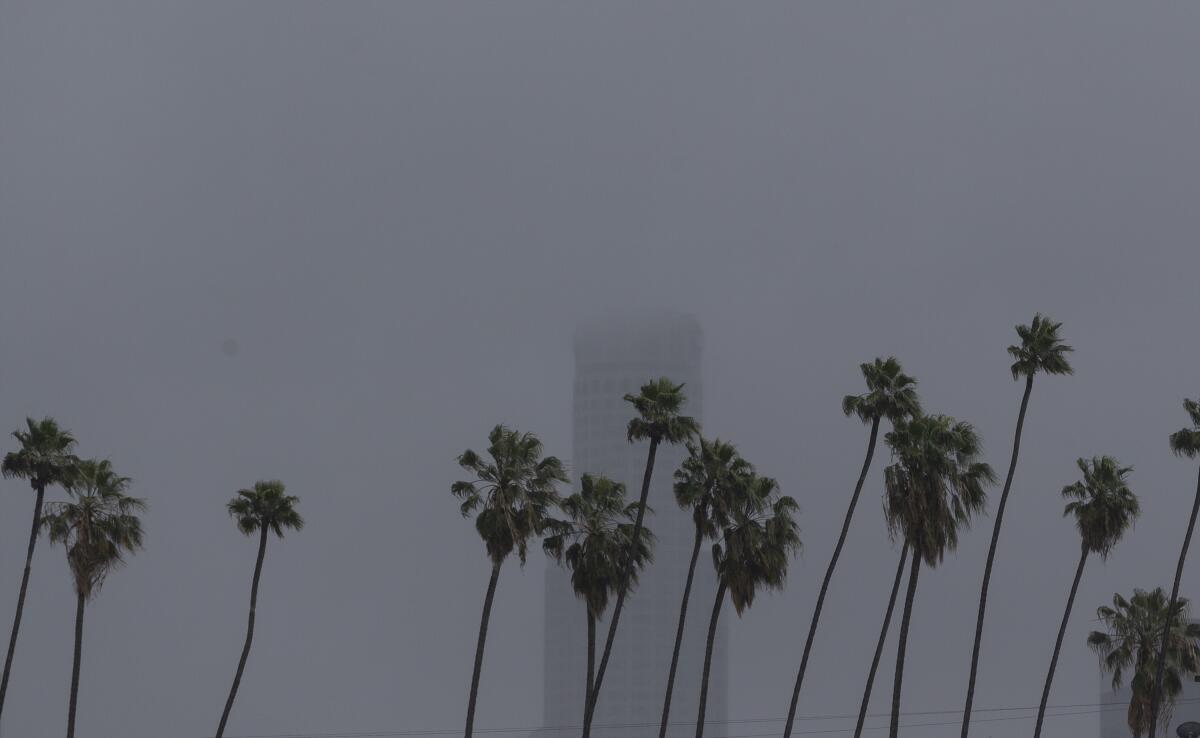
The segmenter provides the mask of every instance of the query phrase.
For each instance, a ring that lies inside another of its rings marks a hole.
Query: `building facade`
[[[688,400],[684,413],[702,419],[701,332],[695,318],[674,314],[652,314],[599,321],[580,326],[574,340],[575,369],[572,479],[585,473],[602,474],[624,483],[631,500],[639,494],[647,453],[647,442],[628,443],[625,428],[633,410],[623,397],[660,375],[684,384]],[[650,512],[645,522],[656,537],[653,562],[640,577],[640,584],[626,601],[593,724],[595,738],[656,738],[684,583],[694,537],[691,516],[675,504],[671,478],[685,454],[684,449],[664,446],[658,451],[649,497]],[[586,672],[586,624],[584,604],[574,595],[566,570],[550,565],[545,576],[544,735],[576,735],[582,717]],[[698,710],[698,693],[708,621],[716,589],[711,560],[705,550],[698,562],[672,703],[671,736],[691,735]],[[719,724],[727,714],[727,640],[723,626],[716,639],[706,720]],[[607,618],[597,625],[597,665],[608,625]]]

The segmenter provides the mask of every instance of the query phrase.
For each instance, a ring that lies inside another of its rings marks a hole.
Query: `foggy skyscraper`
[[[648,445],[626,441],[626,425],[634,409],[622,398],[653,378],[663,376],[686,384],[684,413],[702,420],[701,331],[695,318],[669,313],[655,313],[587,323],[577,330],[574,343],[575,365],[572,479],[586,473],[603,474],[626,484],[629,498],[638,497]],[[653,511],[645,521],[657,538],[653,564],[641,575],[639,585],[626,602],[593,724],[598,738],[654,735],[658,726],[694,529],[690,515],[675,504],[671,479],[685,453],[683,447],[660,447],[648,500]],[[585,604],[572,591],[567,572],[552,565],[546,573],[545,620],[544,724],[548,729],[580,724],[585,688],[586,652]],[[697,713],[699,684],[708,620],[715,591],[715,578],[709,556],[703,554],[698,562],[672,704],[671,723],[694,723]],[[727,660],[725,630],[721,626],[716,640],[707,713],[708,722],[725,720],[727,707]],[[601,655],[608,619],[597,625],[597,665]],[[678,725],[670,733],[682,735],[693,729],[690,725]],[[555,734],[575,734],[573,730],[559,730]]]

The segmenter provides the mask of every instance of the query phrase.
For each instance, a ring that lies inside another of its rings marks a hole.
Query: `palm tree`
[[[995,481],[991,466],[977,460],[981,451],[979,439],[972,426],[944,415],[931,415],[898,423],[886,437],[895,461],[885,469],[885,514],[892,534],[902,536],[912,555],[906,596],[898,642],[889,738],[898,738],[900,702],[907,641],[920,569],[923,562],[932,569],[942,561],[946,552],[956,549],[960,529],[968,525],[974,515],[983,509],[986,501],[985,485]]]
[[[474,476],[472,480],[455,482],[451,487],[452,495],[461,500],[460,511],[465,518],[475,514],[475,527],[483,541],[491,564],[491,573],[483,607],[470,689],[464,738],[471,738],[485,643],[490,614],[501,566],[507,557],[515,551],[522,565],[525,563],[529,538],[542,535],[550,524],[549,511],[560,501],[556,486],[567,481],[564,465],[557,457],[543,455],[543,445],[536,436],[496,425],[489,434],[488,460],[470,449],[458,456],[459,465]]]
[[[659,738],[665,738],[667,730],[675,680],[695,569],[703,540],[715,537],[718,531],[727,523],[726,504],[735,482],[750,471],[749,464],[742,459],[733,445],[718,439],[710,441],[701,437],[697,442],[687,442],[688,455],[675,473],[674,494],[680,507],[691,510],[695,530],[694,541],[683,593],[660,723]]]
[[[1119,689],[1128,673],[1131,698],[1127,714],[1127,723],[1135,738],[1140,738],[1151,728],[1150,704],[1154,680],[1155,661],[1165,624],[1169,623],[1164,673],[1160,685],[1167,704],[1166,712],[1153,718],[1167,724],[1176,697],[1181,691],[1184,677],[1195,674],[1200,668],[1200,624],[1187,622],[1188,600],[1180,597],[1171,606],[1162,588],[1148,592],[1138,589],[1130,599],[1114,594],[1112,607],[1103,606],[1097,609],[1097,617],[1104,622],[1107,631],[1092,631],[1087,638],[1088,645],[1099,655],[1102,669],[1112,674],[1112,688]]]
[[[1192,423],[1191,427],[1184,428],[1172,434],[1169,439],[1171,449],[1178,456],[1194,459],[1200,454],[1200,401],[1185,399],[1183,406]],[[1172,589],[1171,602],[1177,602],[1181,578],[1200,506],[1200,478],[1198,478],[1197,489],[1186,532],[1178,561]],[[1162,645],[1160,647],[1155,670],[1154,683],[1150,707],[1151,717],[1149,730],[1150,738],[1154,736],[1161,685],[1166,662],[1166,634],[1172,625],[1169,618],[1163,627]],[[1173,607],[1169,612],[1174,613]]]
[[[222,738],[238,691],[251,648],[254,632],[258,590],[269,532],[282,539],[285,530],[301,530],[304,526],[304,520],[296,510],[299,498],[287,495],[283,482],[277,480],[257,481],[251,489],[241,489],[226,505],[229,515],[235,520],[238,530],[248,536],[258,533],[259,545],[252,581],[247,631],[245,640],[229,695],[225,704],[216,733],[216,738]]]
[[[848,395],[843,399],[842,408],[846,416],[854,416],[871,426],[865,459],[845,515],[839,537],[828,565],[817,597],[792,695],[784,730],[784,738],[790,738],[801,689],[826,595],[835,569],[846,540],[856,506],[872,461],[881,420],[886,418],[891,423],[909,418],[920,413],[920,404],[916,389],[916,380],[904,373],[897,359],[890,357],[859,366],[867,385],[867,392],[859,395]]]
[[[559,506],[569,519],[565,521],[554,521],[548,530],[554,531],[542,541],[545,552],[572,571],[571,580],[574,591],[585,603],[587,631],[587,667],[585,695],[591,692],[594,677],[596,620],[602,616],[612,593],[624,586],[635,587],[639,571],[651,562],[653,535],[647,527],[642,528],[636,541],[632,539],[637,503],[626,503],[624,485],[606,477],[586,474],[581,477],[581,491],[563,499]],[[620,569],[625,555],[628,550],[633,550],[633,564],[628,577],[622,578]]]
[[[146,508],[144,501],[127,495],[130,479],[116,474],[107,460],[101,461],[89,460],[80,463],[69,484],[73,501],[49,503],[44,521],[51,544],[63,544],[77,599],[75,621],[73,666],[69,702],[67,738],[74,738],[80,672],[85,603],[99,592],[108,573],[123,563],[124,556],[142,548],[143,532],[138,514]]]
[[[968,738],[990,579],[1004,514],[1016,468],[1026,413],[1035,375],[1040,372],[1051,375],[1069,375],[1074,373],[1066,355],[1073,350],[1058,336],[1061,325],[1040,314],[1035,314],[1030,326],[1019,325],[1015,328],[1022,343],[1008,347],[1008,352],[1014,361],[1010,368],[1014,380],[1025,377],[1025,387],[1018,415],[1010,462],[995,517],[981,588],[961,734],[961,738]]]
[[[801,545],[798,527],[793,517],[798,508],[792,497],[781,496],[775,480],[751,473],[740,478],[729,501],[729,519],[712,551],[718,582],[718,587],[710,620],[702,676],[695,738],[703,738],[711,661],[719,615],[725,596],[729,596],[739,617],[752,604],[758,589],[782,589],[790,557]]]
[[[1089,554],[1096,554],[1105,559],[1128,529],[1132,526],[1140,511],[1138,499],[1128,486],[1126,479],[1133,468],[1121,466],[1112,456],[1101,456],[1088,460],[1079,458],[1077,464],[1083,476],[1082,480],[1064,487],[1061,494],[1069,501],[1064,510],[1064,516],[1074,516],[1081,539],[1081,553],[1069,594],[1046,679],[1036,722],[1034,738],[1040,738],[1045,712],[1056,667],[1073,604]]]
[[[41,523],[46,486],[69,482],[79,461],[72,451],[76,441],[69,431],[63,430],[51,417],[38,421],[27,417],[25,430],[14,431],[12,435],[19,443],[20,449],[6,454],[0,466],[0,470],[5,478],[26,478],[35,493],[34,513],[17,603],[0,685],[0,717],[2,717],[31,570],[31,564]]]
[[[657,449],[661,443],[676,444],[687,442],[700,431],[698,424],[692,417],[680,414],[687,399],[683,392],[684,384],[676,384],[663,376],[643,385],[637,395],[628,394],[623,398],[633,406],[638,415],[630,420],[627,427],[627,438],[630,443],[646,439],[649,443],[636,520],[634,524],[633,540],[637,540],[644,518]],[[589,738],[596,704],[610,657],[628,588],[620,588],[617,593],[601,659],[595,675],[593,691],[585,700],[585,715],[582,734],[584,738]],[[621,569],[629,572],[632,558],[631,552],[627,553]]]
[[[879,663],[890,626],[895,604],[906,567],[906,563],[909,550],[907,545],[903,545],[891,589],[883,623],[873,656],[862,700],[854,734],[855,738],[861,738]]]

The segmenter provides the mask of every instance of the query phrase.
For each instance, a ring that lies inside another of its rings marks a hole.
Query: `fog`
[[[695,315],[704,330],[704,431],[728,439],[800,502],[804,546],[784,592],[763,598],[739,620],[728,611],[731,719],[783,718],[815,595],[866,447],[866,427],[841,415],[841,396],[860,391],[859,362],[894,354],[919,381],[925,407],[975,423],[992,466],[1005,470],[1020,396],[1004,349],[1037,310],[1063,322],[1077,376],[1037,378],[991,589],[973,736],[1028,736],[1031,720],[995,720],[988,708],[1036,705],[1079,548],[1058,489],[1077,478],[1076,457],[1110,453],[1131,466],[1145,514],[1108,562],[1091,561],[1080,589],[1050,704],[1097,704],[1102,677],[1083,640],[1113,592],[1169,585],[1195,483],[1196,465],[1170,456],[1166,435],[1184,425],[1181,399],[1198,396],[1200,232],[1200,6],[1190,2],[794,3],[86,2],[4,0],[0,23],[0,429],[50,414],[77,435],[82,455],[109,457],[148,501],[146,549],[113,574],[87,612],[79,725],[86,738],[200,738],[214,730],[242,641],[256,542],[237,533],[223,503],[259,478],[284,479],[309,526],[268,546],[253,650],[228,732],[243,735],[460,730],[488,567],[480,540],[448,492],[463,448],[481,449],[498,421],[541,435],[549,453],[570,457],[572,333],[581,320],[665,308]],[[826,608],[799,710],[805,717],[856,711],[897,555],[880,515],[882,452],[873,469]],[[961,710],[990,518],[965,535],[958,553],[922,576],[909,648],[904,712]],[[70,678],[74,601],[61,548],[38,547],[3,727],[5,738],[61,736]],[[541,714],[543,556],[538,551],[524,568],[506,564],[493,613],[477,718],[479,729],[537,727]],[[8,634],[33,496],[21,480],[0,481],[0,621]],[[1046,736],[1095,735],[1097,715],[1048,718]],[[910,738],[958,735],[954,714],[911,719]],[[886,649],[872,712],[887,710],[894,647]],[[711,736],[771,735],[778,723],[710,727]],[[1182,593],[1200,598],[1200,564],[1192,563]],[[808,720],[800,731],[844,726]]]

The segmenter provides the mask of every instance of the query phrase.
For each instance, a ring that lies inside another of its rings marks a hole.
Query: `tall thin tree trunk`
[[[792,731],[800,693],[826,595],[836,566],[844,546],[856,507],[869,470],[875,448],[880,421],[880,417],[875,417],[872,422],[867,452],[852,497],[845,515],[840,534],[833,553],[826,570],[817,598],[794,687],[782,738],[790,738]]]
[[[695,738],[703,738],[705,724],[706,706],[712,655],[718,621],[726,590],[726,584],[722,581],[718,588],[708,630],[705,658],[703,667]]]
[[[913,551],[907,591],[898,642],[889,734],[889,738],[897,738],[899,731],[899,722],[903,674],[907,642],[913,606],[922,558],[918,551]]]
[[[257,558],[253,577],[246,637],[230,692],[222,714],[216,734],[216,738],[222,738],[244,671],[245,666],[250,652],[253,638],[256,613],[256,603],[260,577],[266,549],[268,534],[268,527],[264,525],[261,529]]]
[[[472,737],[475,711],[487,632],[492,605],[500,571],[500,563],[493,563],[492,570],[482,612],[475,656],[464,736],[468,738]]]
[[[685,583],[671,662],[669,670],[660,725],[659,738],[665,738],[667,730],[674,685],[681,648],[682,639],[684,632],[689,600],[696,566],[703,539],[703,530],[697,523],[694,544]]]
[[[1079,584],[1082,576],[1088,555],[1088,551],[1085,545],[1082,549],[1080,558],[1069,594],[1064,614],[1057,637],[1038,712],[1035,728],[1034,738],[1040,738],[1042,728],[1050,691],[1062,645]]]
[[[585,604],[587,633],[587,642],[586,665],[587,671],[585,685],[585,710],[587,697],[593,690],[595,659],[596,631],[596,620],[590,608]]]
[[[1033,374],[1026,376],[1026,383],[1017,420],[1009,468],[997,509],[984,572],[980,595],[966,698],[961,731],[961,738],[968,738],[986,609],[988,591],[992,569],[1005,510],[1017,464],[1026,412],[1033,384]]]
[[[83,632],[83,623],[86,599],[83,594],[77,594],[77,604],[75,624],[73,664],[69,703],[68,724],[66,738],[74,738],[77,709],[77,700],[80,677],[81,655]]]
[[[585,715],[582,733],[583,738],[590,738],[591,726],[598,698],[611,653],[628,588],[621,585],[617,593],[601,659],[595,677],[592,693],[585,698]],[[634,548],[640,539],[657,449],[660,442],[658,438],[652,437],[649,442],[649,447],[640,496],[640,502],[630,542],[621,570],[620,583],[628,581],[632,565]]]
[[[0,679],[0,717],[2,717],[11,670],[31,572],[31,564],[41,524],[41,519],[44,497],[45,485],[35,486],[36,496],[32,526],[29,539],[26,559],[20,587],[19,594],[3,671],[3,675]]]
[[[879,663],[889,629],[900,585],[904,576],[908,552],[908,547],[906,543],[902,549],[899,561],[890,594],[884,620],[871,664],[856,726],[854,738],[861,738]]]
[[[1149,738],[1154,738],[1156,730],[1161,698],[1161,685],[1165,669],[1165,664],[1169,638],[1173,622],[1182,575],[1200,507],[1200,475],[1198,473],[1197,488],[1189,521],[1181,551],[1178,561],[1162,637],[1157,656],[1154,681],[1152,686],[1150,712]]]

